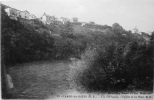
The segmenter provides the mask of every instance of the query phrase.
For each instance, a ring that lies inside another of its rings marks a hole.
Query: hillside
[[[78,37],[73,34],[73,29],[70,23],[64,24],[66,25],[61,25],[61,24],[57,26],[56,24],[45,25],[37,19],[33,20],[33,24],[29,24],[26,20],[22,23],[21,20],[13,20],[8,17],[3,8],[2,9],[2,43],[3,55],[8,55],[6,56],[2,56],[4,57],[3,59],[5,64],[10,65],[14,64],[21,63],[36,61],[42,60],[61,59],[66,59],[70,57],[71,56],[78,56],[79,52],[83,51],[87,42],[84,39]],[[82,41],[84,41],[86,42],[82,42]]]
[[[73,29],[74,29],[74,33],[82,35],[86,35],[91,32],[93,32],[89,29],[81,26],[74,26]]]
[[[5,95],[6,92],[6,98],[8,99],[10,94],[7,92],[6,74],[10,74],[12,78],[15,87],[13,89],[17,90],[17,98],[25,98],[23,99],[32,98],[38,99],[41,98],[45,98],[50,95],[54,95],[70,88],[70,86],[74,89],[78,91],[83,91],[89,93],[94,93],[98,92],[103,93],[113,92],[132,91],[152,91],[153,83],[153,58],[154,32],[150,35],[146,33],[139,34],[137,33],[134,34],[130,31],[126,31],[122,26],[115,22],[112,26],[102,25],[93,25],[83,26],[75,25],[69,22],[64,24],[59,24],[55,22],[51,24],[47,25],[43,23],[37,19],[31,20],[20,20],[22,19],[14,20],[9,18],[2,6],[2,17],[1,15],[2,23],[2,40],[1,44],[2,54],[2,90]],[[68,83],[68,77],[70,78]]]
[[[68,61],[53,61],[51,62],[48,61],[44,62],[37,62],[24,64],[16,66],[10,70],[9,69],[9,73],[12,77],[15,88],[16,87],[13,93],[13,98],[16,99],[18,98],[23,99],[44,99],[49,97],[53,97],[56,95],[64,93],[70,89],[70,86],[68,78],[69,73],[70,69],[68,65],[72,62]]]

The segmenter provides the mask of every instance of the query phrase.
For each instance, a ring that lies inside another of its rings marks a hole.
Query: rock
[[[7,78],[8,86],[10,89],[14,88],[14,87],[11,76],[8,74],[7,73]]]

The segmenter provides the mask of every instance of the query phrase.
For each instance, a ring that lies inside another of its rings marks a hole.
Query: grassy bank
[[[33,98],[41,99],[49,97],[47,96],[52,96],[58,93],[60,93],[64,92],[69,89],[70,85],[69,87],[68,74],[70,69],[68,65],[71,63],[68,61],[57,61],[55,62],[41,62],[29,63],[16,66],[11,69],[10,70],[9,72],[12,77],[15,88],[17,92],[15,95],[15,98],[23,98],[29,99],[27,98],[35,99]]]

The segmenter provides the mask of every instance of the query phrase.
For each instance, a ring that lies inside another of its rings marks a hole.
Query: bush
[[[101,91],[105,91],[105,92],[109,91],[113,91],[134,90],[151,90],[152,92],[153,77],[153,73],[152,52],[151,45],[147,44],[143,41],[144,42],[138,41],[130,42],[125,45],[119,43],[115,41],[113,42],[107,41],[110,43],[107,43],[109,45],[104,45],[105,43],[101,45],[97,45],[91,46],[90,44],[90,49],[87,49],[82,57],[83,62],[84,60],[84,65],[76,66],[85,70],[80,71],[76,70],[78,76],[76,76],[74,80],[76,81],[77,86],[79,85],[87,91],[92,92]],[[81,67],[84,66],[84,68]]]

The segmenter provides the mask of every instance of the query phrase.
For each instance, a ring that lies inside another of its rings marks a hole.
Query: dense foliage
[[[108,91],[136,90],[148,90],[152,91],[153,83],[153,35],[151,35],[151,41],[145,41],[145,40],[142,35],[137,34],[133,34],[130,32],[125,31],[121,26],[116,23],[112,26],[112,30],[109,30],[105,35],[101,37],[101,36],[97,37],[97,41],[93,42],[93,44],[88,47],[85,52],[82,56],[82,61],[84,61],[84,63],[80,65],[76,65],[76,67],[83,68],[83,70],[81,71],[76,70],[74,73],[76,72],[77,78],[75,75],[76,86],[80,86],[87,91],[92,92],[101,91],[105,92],[106,91],[110,92]]]
[[[82,71],[78,71],[75,78],[76,84],[80,85],[87,91],[95,91],[126,90],[141,89],[148,90],[152,90],[153,80],[153,58],[154,36],[154,32],[150,35],[143,33],[142,35],[138,34],[132,34],[131,31],[126,31],[117,23],[113,24],[113,27],[105,25],[104,26],[98,25],[93,26],[93,25],[82,27],[77,24],[77,28],[74,23],[69,23],[63,24],[55,21],[49,25],[45,25],[37,19],[33,20],[33,25],[27,25],[15,20],[10,19],[6,14],[3,8],[2,9],[2,60],[3,64],[7,65],[11,65],[21,63],[36,61],[58,59],[66,59],[72,57],[79,58],[85,63],[83,63],[74,67],[84,67]],[[90,28],[103,29],[103,32],[97,31],[92,31],[88,29]]]

